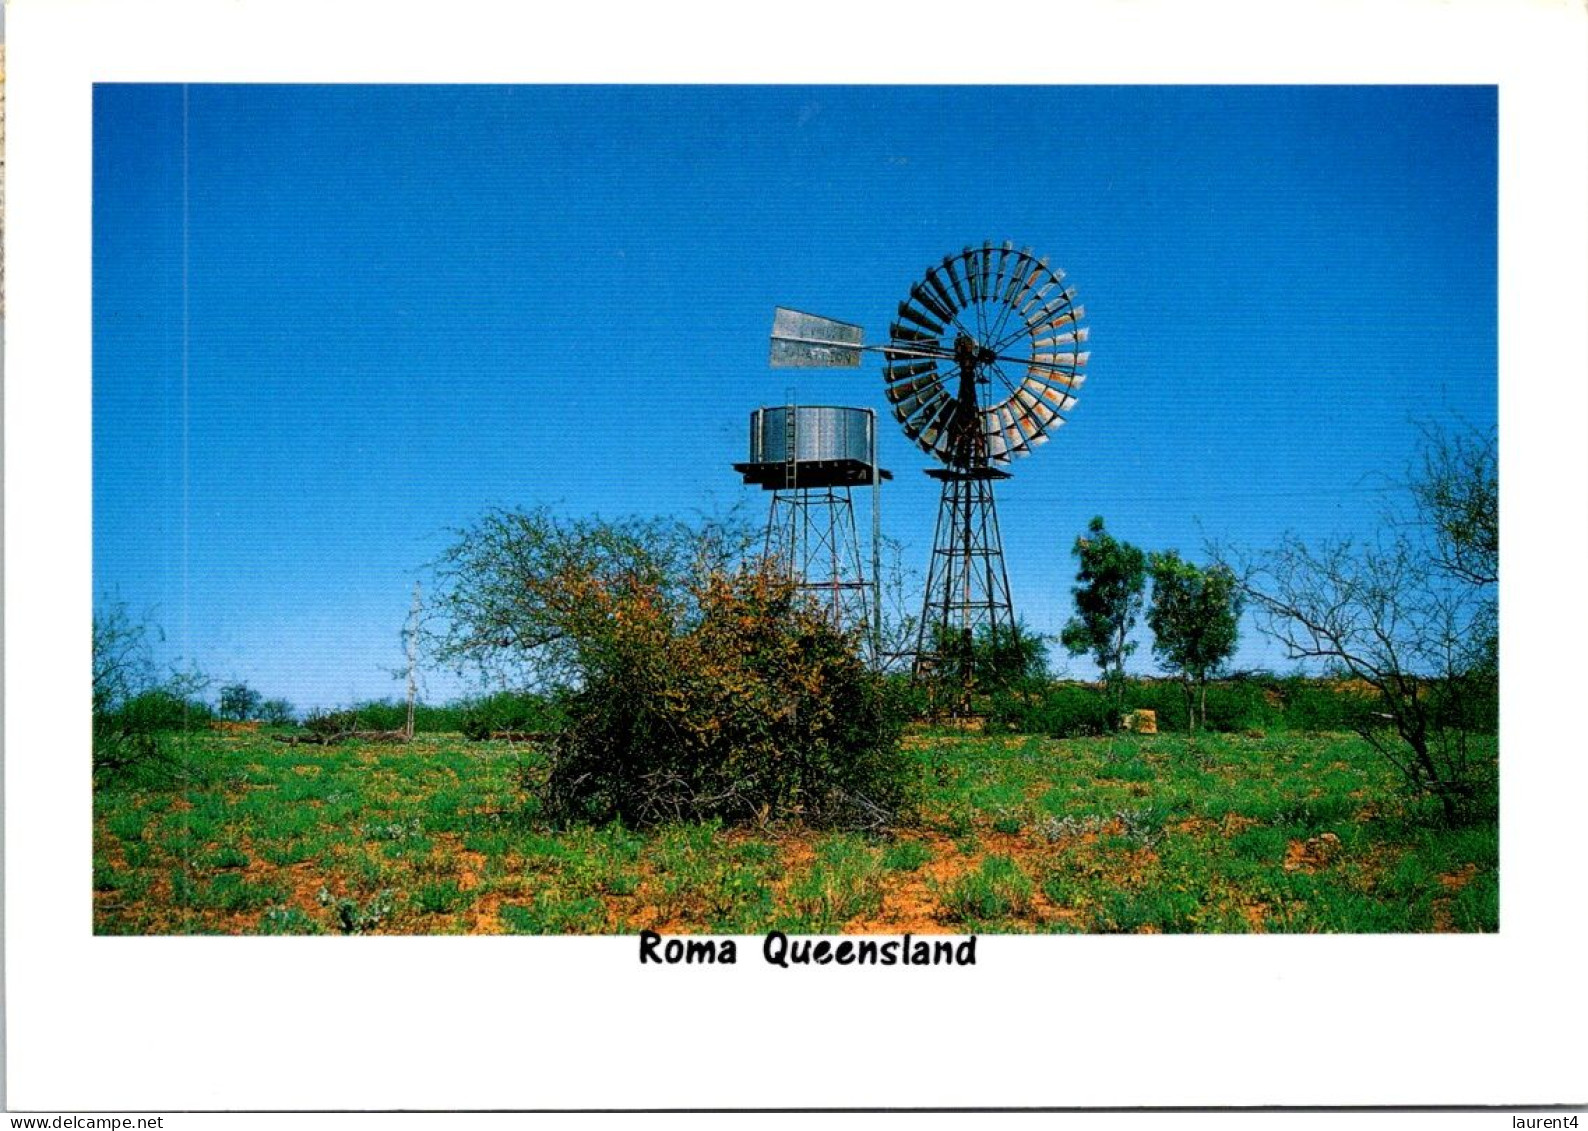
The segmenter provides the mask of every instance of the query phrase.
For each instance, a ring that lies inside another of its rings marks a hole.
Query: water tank
[[[758,408],[751,413],[750,463],[785,463],[790,461],[790,442],[794,462],[813,462],[852,460],[869,466],[874,460],[871,414],[860,408],[800,405]]]
[[[862,484],[872,482],[875,459],[875,418],[871,410],[851,407],[798,405],[761,407],[751,412],[748,463],[734,465],[750,481],[770,489],[790,485],[790,473],[796,485],[813,487]],[[879,478],[892,479],[891,473],[878,469]]]

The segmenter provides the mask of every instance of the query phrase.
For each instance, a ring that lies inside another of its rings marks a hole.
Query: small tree
[[[1048,639],[1022,623],[1012,628],[1004,627],[995,636],[986,624],[977,631],[972,641],[969,662],[979,691],[989,691],[1030,683],[1046,678],[1048,667]],[[935,625],[936,654],[942,659],[934,676],[949,688],[963,685],[965,657],[959,630]]]
[[[283,698],[272,698],[259,703],[258,716],[267,726],[293,726],[296,722],[296,713],[291,703]]]
[[[92,624],[92,706],[95,719],[108,718],[134,696],[154,684],[155,679],[147,626],[133,621],[124,604],[117,602],[94,614]]]
[[[262,702],[262,696],[244,683],[239,682],[224,687],[220,690],[219,713],[223,719],[241,721],[255,718]]]
[[[427,654],[460,670],[472,669],[493,686],[551,688],[578,684],[611,645],[610,611],[591,599],[595,591],[634,586],[652,590],[658,599],[687,601],[687,581],[693,572],[727,568],[740,559],[752,537],[734,525],[710,524],[695,528],[670,519],[562,520],[545,508],[492,510],[472,527],[461,531],[434,567],[436,582],[424,631]]]
[[[1206,728],[1206,683],[1232,656],[1238,639],[1238,625],[1243,598],[1232,570],[1216,565],[1204,570],[1180,558],[1176,551],[1151,554],[1152,596],[1146,619],[1155,636],[1153,651],[1166,668],[1179,676],[1185,693],[1189,728],[1194,731],[1199,723]]]
[[[1127,638],[1142,608],[1146,576],[1146,557],[1140,549],[1114,538],[1106,530],[1101,516],[1092,518],[1086,535],[1078,537],[1071,551],[1080,563],[1073,592],[1077,613],[1063,628],[1060,641],[1071,655],[1090,654],[1102,672],[1118,709],[1124,702],[1124,662],[1137,646]]]
[[[1430,534],[1436,565],[1446,574],[1481,588],[1498,584],[1498,454],[1495,434],[1471,429],[1453,433],[1425,424],[1420,458],[1407,477],[1413,504],[1412,523]]]

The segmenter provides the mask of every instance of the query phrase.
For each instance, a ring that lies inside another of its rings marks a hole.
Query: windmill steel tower
[[[772,366],[858,367],[863,350],[883,353],[885,391],[905,434],[944,466],[926,471],[943,484],[914,663],[917,676],[939,673],[959,676],[964,703],[975,685],[976,643],[985,639],[992,657],[1018,640],[993,490],[994,481],[1010,477],[1004,466],[1044,443],[1073,407],[1089,354],[1076,348],[1089,337],[1073,289],[1062,286],[1064,273],[1026,250],[987,242],[932,265],[899,305],[885,345],[865,345],[860,326],[778,307],[770,344]]]
[[[800,589],[816,599],[839,628],[861,630],[875,662],[879,651],[879,574],[880,482],[893,476],[877,464],[876,414],[870,409],[792,404],[758,408],[750,414],[749,461],[733,465],[746,482],[771,493],[764,548],[767,555],[783,561]],[[852,488],[871,486],[871,555],[864,554],[855,519]]]

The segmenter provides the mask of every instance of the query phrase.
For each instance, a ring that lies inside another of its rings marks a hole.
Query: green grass
[[[816,861],[807,870],[795,876],[789,887],[788,913],[783,920],[783,928],[799,933],[829,933],[839,931],[850,919],[875,912],[880,905],[882,864],[878,850],[856,836],[828,836],[816,844]]]
[[[931,850],[925,845],[917,841],[906,840],[887,845],[883,850],[881,862],[884,869],[897,872],[912,872],[921,868],[931,857]]]
[[[228,912],[254,911],[263,908],[284,898],[285,892],[274,884],[251,882],[234,872],[227,872],[216,876],[203,890],[196,892],[195,902],[200,908]]]
[[[505,905],[501,911],[501,918],[509,933],[535,935],[577,933],[599,933],[605,928],[605,916],[601,901],[592,897],[569,897],[543,892],[527,903]]]
[[[1034,886],[1032,881],[1014,860],[1003,856],[990,856],[984,859],[977,870],[964,874],[940,894],[947,918],[973,929],[1023,913],[1029,908]]]
[[[415,900],[418,910],[425,914],[449,914],[471,905],[473,899],[468,893],[460,889],[455,881],[448,880],[439,882],[431,882],[423,884],[416,893]]]
[[[775,821],[764,831],[693,822],[648,829],[551,826],[521,788],[542,765],[521,745],[424,735],[410,745],[362,744],[307,750],[256,736],[192,736],[185,746],[188,774],[164,784],[100,782],[94,800],[94,930],[103,934],[633,933],[641,928],[726,933],[873,931],[1318,932],[1497,931],[1498,839],[1494,821],[1454,829],[1437,824],[1433,807],[1407,801],[1393,769],[1354,736],[1279,734],[1265,736],[1159,734],[1064,740],[1018,736],[929,735],[911,740],[924,780],[919,824],[894,835],[819,834]]]

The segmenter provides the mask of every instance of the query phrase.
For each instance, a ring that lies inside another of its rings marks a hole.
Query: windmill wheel
[[[954,468],[968,469],[1027,455],[1065,421],[1085,376],[1081,371],[1089,355],[1077,349],[1087,338],[1083,307],[1074,304],[1075,290],[1063,285],[1064,272],[1048,267],[1048,260],[1007,243],[965,249],[930,268],[899,305],[897,321],[891,323],[884,375],[887,395],[906,434],[931,455]]]

